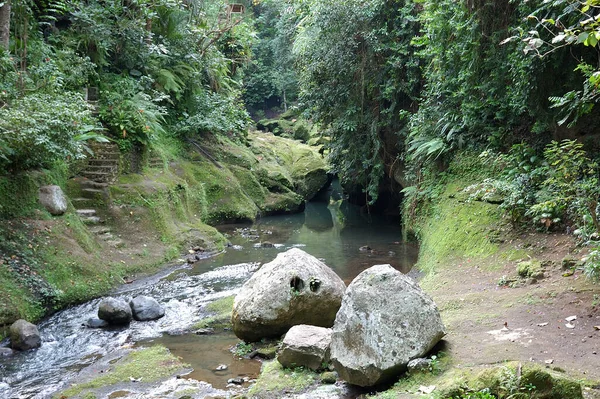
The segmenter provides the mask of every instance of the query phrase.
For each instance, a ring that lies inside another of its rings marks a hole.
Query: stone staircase
[[[162,158],[155,154],[151,153],[149,158],[148,161],[148,167],[151,168],[163,169],[164,167],[164,163]]]
[[[120,157],[120,152],[117,145],[113,143],[94,143],[90,145],[94,155],[88,159],[86,168],[80,173],[80,175],[96,182],[103,183],[111,183],[115,181],[119,173]]]
[[[79,177],[72,179],[80,186],[80,197],[71,199],[71,201],[76,210],[77,214],[83,223],[87,225],[90,231],[101,241],[114,248],[120,248],[124,246],[124,242],[112,232],[110,227],[105,224],[105,220],[98,212],[96,208],[99,204],[108,202],[110,198],[108,188],[110,183],[93,181],[85,177]]]

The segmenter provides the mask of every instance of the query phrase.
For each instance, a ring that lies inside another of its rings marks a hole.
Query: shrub
[[[84,158],[85,147],[83,141],[89,132],[97,129],[97,121],[93,117],[87,104],[79,94],[68,92],[59,94],[34,93],[13,101],[8,107],[0,108],[0,168],[22,170],[48,166],[57,160],[74,159]]]
[[[188,137],[204,134],[215,134],[224,133],[239,136],[244,136],[247,128],[251,121],[250,117],[243,105],[235,96],[227,96],[219,93],[203,91],[194,97],[188,109],[188,113],[184,115],[186,118],[178,123],[175,127],[178,134]]]
[[[153,96],[144,92],[144,88],[139,81],[131,77],[115,75],[106,75],[107,81],[100,90],[100,118],[113,136],[127,143],[136,142],[148,144],[156,139],[157,134],[164,134],[164,116],[167,110],[158,103],[169,97],[155,92]]]

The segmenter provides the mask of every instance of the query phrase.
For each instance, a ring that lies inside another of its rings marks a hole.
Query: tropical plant
[[[59,95],[53,94],[36,93],[28,95],[12,102],[0,110],[0,169],[22,170],[31,168],[46,167],[58,160],[79,159],[85,156],[85,140],[100,137],[94,133],[101,130],[88,105],[79,94],[66,92]]]

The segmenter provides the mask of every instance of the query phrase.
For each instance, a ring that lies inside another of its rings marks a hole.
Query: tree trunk
[[[9,48],[10,27],[11,5],[10,0],[4,0],[4,5],[0,7],[0,47],[5,48],[7,51]]]

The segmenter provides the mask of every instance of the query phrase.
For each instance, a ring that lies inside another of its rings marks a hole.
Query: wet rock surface
[[[98,313],[98,318],[107,322],[112,325],[125,325],[131,322],[132,318],[132,312],[129,304],[122,299],[110,298],[106,298],[99,304]]]
[[[159,304],[157,300],[151,297],[141,295],[132,299],[129,303],[132,313],[133,318],[138,321],[143,321],[156,320],[163,317],[165,315],[165,311],[163,307]]]
[[[424,356],[445,334],[439,311],[431,298],[420,288],[416,282],[388,265],[376,265],[364,271],[356,277],[348,287],[334,324],[331,347],[331,358],[336,370],[344,381],[360,386],[372,386],[389,380],[405,370],[410,360]]]
[[[293,248],[285,252],[278,254],[275,260],[264,265],[244,284],[234,302],[232,321],[234,334],[243,340],[253,342],[264,338],[279,337],[294,325],[305,324],[327,327],[332,326],[345,289],[345,284],[329,267],[316,258],[297,248]]]
[[[18,350],[27,350],[40,347],[41,345],[41,338],[37,326],[24,320],[20,319],[13,323],[10,327],[9,333],[12,348]]]

